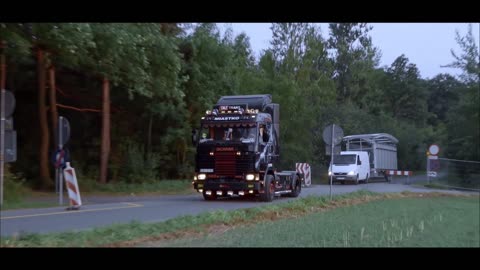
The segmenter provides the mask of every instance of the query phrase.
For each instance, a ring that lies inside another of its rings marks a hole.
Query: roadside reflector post
[[[66,184],[68,192],[70,205],[66,210],[78,210],[82,204],[76,176],[74,168],[70,166],[70,162],[66,162],[66,167],[63,171],[64,173],[64,177]]]

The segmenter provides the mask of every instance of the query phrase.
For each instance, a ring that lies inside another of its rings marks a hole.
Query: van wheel
[[[354,185],[357,185],[359,180],[359,176],[357,173],[356,180],[354,180]]]
[[[273,201],[275,194],[275,184],[272,175],[267,175],[265,179],[264,192],[264,193],[260,195],[260,199],[265,202],[269,202]]]
[[[366,178],[364,182],[366,185],[369,181],[369,173],[368,175],[367,173]]]

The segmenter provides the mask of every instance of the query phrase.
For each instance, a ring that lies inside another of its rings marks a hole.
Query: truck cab
[[[331,164],[328,175],[331,176],[332,174],[332,182],[341,182],[343,185],[347,181],[353,182],[355,184],[362,182],[367,183],[369,179],[370,175],[370,163],[368,153],[364,151],[343,151],[338,155],[333,155],[333,164]]]
[[[230,96],[222,97],[212,109],[206,111],[200,122],[200,129],[193,133],[192,141],[197,148],[194,179],[193,183],[194,189],[203,194],[204,200],[214,200],[219,197],[259,195],[263,201],[270,201],[277,195],[289,193],[295,197],[300,193],[301,185],[301,177],[294,172],[277,173],[277,164],[279,160],[278,132],[279,128],[279,105],[271,102],[271,95],[250,95],[248,96]]]

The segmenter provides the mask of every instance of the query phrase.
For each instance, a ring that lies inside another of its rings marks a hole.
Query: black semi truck
[[[198,192],[202,193],[205,200],[214,200],[220,197],[235,196],[259,196],[262,201],[272,201],[275,196],[285,195],[293,197],[297,197],[300,193],[303,180],[303,174],[292,171],[279,171],[277,167],[280,155],[279,128],[279,104],[272,103],[272,98],[270,94],[257,95],[222,96],[212,110],[207,110],[205,115],[201,119],[200,129],[193,130],[192,141],[197,149],[195,157],[196,161],[193,185]]]

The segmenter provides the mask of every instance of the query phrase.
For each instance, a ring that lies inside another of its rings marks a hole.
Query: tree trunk
[[[55,69],[53,65],[51,65],[49,69],[49,75],[50,91],[49,95],[50,101],[50,108],[52,124],[53,140],[53,144],[58,144],[58,114],[56,102],[56,90]],[[59,145],[53,145],[56,149]]]
[[[38,99],[40,134],[40,147],[39,151],[40,173],[41,188],[48,188],[52,185],[48,166],[49,156],[48,158],[49,140],[49,132],[47,118],[46,95],[46,75],[44,59],[44,53],[42,49],[38,48],[37,51],[37,64],[38,86]]]
[[[100,171],[100,176],[99,183],[107,183],[108,162],[110,149],[110,109],[109,80],[104,77],[103,80],[103,92],[102,115],[102,129],[101,136]]]

